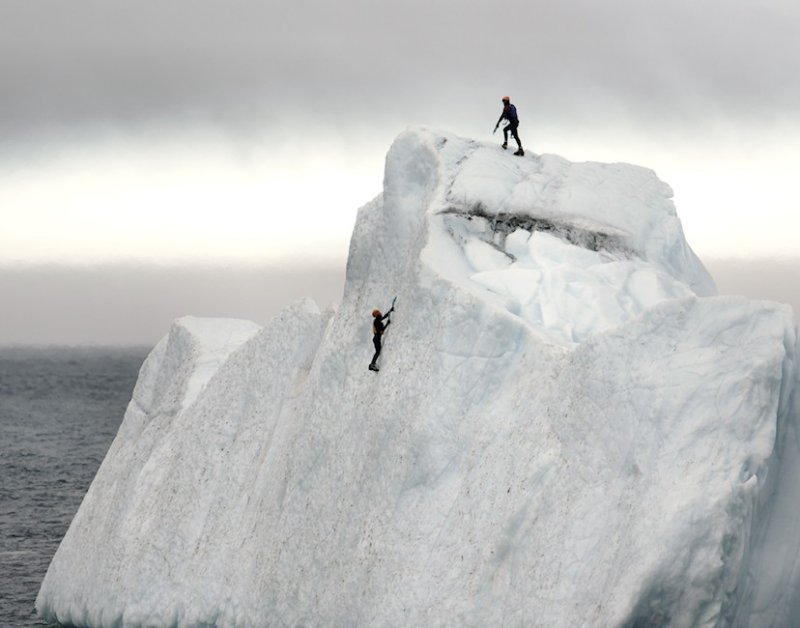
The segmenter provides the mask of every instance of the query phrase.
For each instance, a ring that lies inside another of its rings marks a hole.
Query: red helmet
[[[372,312],[373,317],[379,317],[383,315],[379,309],[374,309]]]

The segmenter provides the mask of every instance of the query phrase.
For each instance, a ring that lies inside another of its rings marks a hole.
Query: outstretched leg
[[[518,150],[514,154],[518,156],[524,156],[524,151],[517,131],[518,125],[510,125],[509,127],[513,137],[518,145]]]
[[[373,339],[373,343],[375,348],[375,352],[369,367],[377,366],[376,362],[381,352],[381,337],[376,334]]]
[[[521,141],[518,134],[518,125],[512,125],[511,128],[512,135],[518,145],[518,149],[522,150],[522,146]]]

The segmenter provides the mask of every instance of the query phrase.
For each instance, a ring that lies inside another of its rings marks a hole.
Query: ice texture
[[[416,127],[400,134],[387,155],[383,193],[359,211],[351,242],[343,301],[324,313],[308,300],[295,304],[264,326],[223,319],[180,319],[146,360],[121,428],[47,572],[36,603],[41,617],[81,626],[788,626],[800,621],[800,461],[797,333],[789,306],[716,295],[713,282],[686,242],[667,186],[649,170],[625,164],[573,163],[552,155],[514,157],[496,146]],[[384,340],[380,373],[369,372],[372,308],[386,308],[396,294],[398,306]]]

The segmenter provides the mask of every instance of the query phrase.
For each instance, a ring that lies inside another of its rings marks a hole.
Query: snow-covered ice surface
[[[36,604],[42,617],[82,626],[268,626],[299,625],[374,626],[796,626],[800,617],[800,466],[797,336],[789,306],[714,295],[713,282],[684,239],[668,187],[649,170],[622,164],[572,163],[552,155],[512,157],[501,148],[423,129],[411,129],[397,138],[387,157],[384,193],[360,210],[351,243],[343,301],[335,311],[322,312],[310,301],[297,303],[263,328],[242,321],[180,319],[146,361],[121,429],[48,570]],[[399,295],[377,375],[366,368],[372,353],[370,312]]]

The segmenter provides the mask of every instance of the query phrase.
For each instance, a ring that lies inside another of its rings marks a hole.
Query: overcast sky
[[[626,161],[652,168],[675,189],[675,202],[690,243],[702,258],[796,258],[800,249],[800,223],[795,181],[800,158],[800,5],[796,1],[682,0],[562,0],[558,2],[433,0],[253,1],[0,0],[0,266],[129,264],[273,267],[301,263],[336,272],[342,267],[357,208],[380,192],[384,156],[393,138],[408,125],[421,124],[488,141],[504,94],[519,106],[520,132],[527,151],[556,153],[573,160]]]

